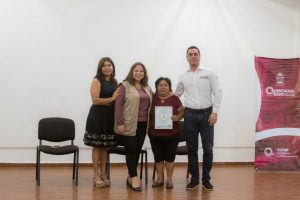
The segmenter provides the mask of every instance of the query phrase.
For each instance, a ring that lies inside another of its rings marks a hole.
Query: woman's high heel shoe
[[[106,187],[105,181],[104,183],[99,176],[97,177],[95,177],[93,178],[94,186],[97,187],[101,188]]]
[[[165,185],[164,184],[163,182],[154,181],[152,185],[153,188],[161,187]]]
[[[101,175],[101,180],[104,182],[107,187],[109,187],[111,183],[111,182],[106,175]]]
[[[173,189],[173,182],[171,181],[167,181],[166,184],[166,189]]]
[[[127,180],[127,184],[131,189],[135,191],[140,192],[142,191],[142,189],[140,185],[140,181],[138,177],[133,177],[132,176],[131,181],[130,183],[128,179]]]

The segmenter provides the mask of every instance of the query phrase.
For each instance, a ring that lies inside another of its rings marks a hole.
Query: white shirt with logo
[[[208,69],[203,69],[203,66],[201,66],[195,71],[189,70],[184,73],[180,75],[178,84],[175,93],[179,98],[183,93],[185,98],[184,103],[185,107],[196,109],[204,109],[213,106],[213,112],[217,113],[220,107],[222,95],[222,90],[216,74],[212,71]]]

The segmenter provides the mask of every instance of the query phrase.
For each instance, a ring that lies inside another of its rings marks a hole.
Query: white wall
[[[215,133],[215,162],[233,162],[254,161],[254,127],[256,120],[256,109],[254,56],[287,58],[300,56],[300,0],[171,0],[100,0],[59,0],[0,0],[0,87],[1,94],[0,103],[0,162],[27,163],[35,162],[35,150],[37,143],[37,125],[40,118],[51,116],[69,117],[76,122],[76,142],[81,148],[80,162],[90,162],[91,149],[84,146],[82,139],[84,134],[86,117],[91,103],[89,92],[89,87],[96,70],[98,60],[104,56],[110,56],[115,62],[117,69],[117,78],[120,82],[126,75],[132,63],[136,61],[142,61],[149,71],[151,87],[158,76],[168,76],[176,86],[179,74],[188,68],[185,58],[186,48],[191,45],[197,45],[202,53],[202,64],[214,69],[218,74],[223,87],[223,100]],[[43,162],[71,162],[70,157],[59,158],[50,156],[43,156]],[[187,157],[178,157],[177,161],[185,161]],[[150,148],[148,139],[144,146]],[[114,157],[112,161],[118,161],[119,157]],[[150,149],[150,160],[152,160],[152,154]]]

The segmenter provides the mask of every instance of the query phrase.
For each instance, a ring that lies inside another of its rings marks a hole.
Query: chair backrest
[[[180,129],[180,142],[186,141],[186,134],[184,125],[184,121],[179,121]]]
[[[75,125],[73,120],[64,118],[53,117],[51,118],[44,118],[39,121],[38,130],[38,139],[43,140],[54,142],[60,142],[68,140],[74,140],[75,136]]]

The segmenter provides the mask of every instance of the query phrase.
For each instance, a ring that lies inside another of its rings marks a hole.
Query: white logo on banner
[[[267,87],[266,89],[266,93],[269,95],[274,96],[294,96],[294,90],[292,89],[279,89],[271,87]]]
[[[267,147],[266,149],[265,147],[264,153],[266,156],[270,156],[274,155],[273,151],[271,147]]]
[[[285,78],[283,74],[284,73],[278,72],[276,76],[276,84],[279,85],[284,85],[285,79]]]
[[[270,96],[294,96],[294,90],[292,89],[278,88],[274,88],[270,86],[266,88],[266,94]],[[283,73],[279,72],[276,75],[276,85],[281,86],[285,85],[285,77]]]

